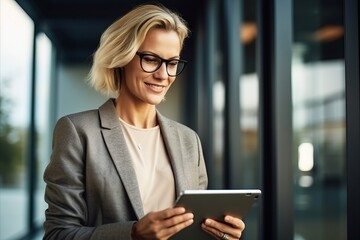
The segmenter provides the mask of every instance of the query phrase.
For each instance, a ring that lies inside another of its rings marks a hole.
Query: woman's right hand
[[[192,213],[186,213],[185,209],[181,207],[175,208],[170,208],[157,212],[151,212],[146,215],[136,223],[133,226],[132,233],[132,237],[134,240],[157,239],[165,240],[169,238],[176,233],[192,224],[194,217]]]

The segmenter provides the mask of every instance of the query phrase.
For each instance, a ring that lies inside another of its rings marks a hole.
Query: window
[[[34,24],[31,20],[15,2],[10,0],[1,0],[0,5],[0,70],[0,137],[0,234],[0,239],[7,239],[23,236],[27,231],[27,227],[26,223],[28,210],[27,199],[27,167],[26,169],[27,159],[28,130],[30,115],[31,74],[32,62],[32,51]]]
[[[344,51],[343,46],[344,42],[343,5],[342,1],[312,1],[306,4],[301,0],[294,0],[294,35],[292,65],[293,133],[293,141],[294,157],[293,162],[294,190],[294,221],[295,239],[346,239],[346,192],[345,135],[346,131],[345,102],[345,74]]]

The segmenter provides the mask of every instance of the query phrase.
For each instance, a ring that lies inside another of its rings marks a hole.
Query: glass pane
[[[0,239],[13,239],[21,236],[26,233],[27,229],[26,223],[28,210],[27,199],[27,188],[26,157],[29,119],[31,79],[32,54],[33,32],[34,27],[32,21],[14,1],[10,0],[1,0],[0,3],[0,70],[0,166]]]
[[[294,184],[294,195],[295,239],[346,239],[346,185],[345,162],[345,97],[344,50],[343,1],[294,0],[294,15],[293,24],[294,34],[292,68],[293,126],[294,157],[293,162]]]
[[[44,188],[43,173],[46,165],[50,159],[52,138],[50,133],[52,133],[50,103],[51,103],[50,94],[51,89],[52,51],[52,46],[50,41],[45,34],[41,33],[36,38],[36,81],[36,107],[35,118],[37,134],[37,174],[36,178],[37,186],[35,194],[36,223],[41,226],[44,220],[44,213],[47,206],[43,199],[44,199]]]
[[[240,102],[240,126],[241,130],[240,135],[240,158],[242,168],[238,170],[241,177],[241,184],[242,188],[259,188],[260,184],[259,179],[259,175],[260,171],[259,164],[258,127],[259,90],[259,83],[258,76],[256,72],[256,56],[257,20],[256,7],[257,1],[251,0],[244,0],[241,5],[241,15],[242,17],[240,29],[240,37],[242,48],[242,57],[241,55],[243,73],[239,80],[240,92],[239,90]],[[257,203],[248,213],[245,220],[246,228],[243,239],[259,239],[259,218],[260,214],[259,203]]]

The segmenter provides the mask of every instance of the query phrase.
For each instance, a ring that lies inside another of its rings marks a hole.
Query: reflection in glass
[[[12,239],[21,236],[27,232],[26,222],[28,210],[27,208],[26,173],[26,150],[28,134],[30,94],[32,55],[33,31],[34,27],[32,21],[14,1],[10,0],[0,0],[0,7],[0,82],[0,191],[0,239]]]
[[[345,164],[345,87],[343,42],[342,1],[312,1],[294,0],[294,23],[293,27],[294,35],[292,65],[293,129],[294,156],[293,160],[294,184],[294,224],[295,234],[294,239],[346,239],[346,187]]]
[[[44,197],[44,182],[42,178],[44,170],[50,158],[51,144],[52,140],[51,139],[52,127],[50,123],[51,119],[50,117],[51,113],[50,108],[50,100],[51,80],[52,46],[50,41],[44,33],[37,35],[36,40],[36,91],[35,107],[37,142],[37,150],[36,154],[37,158],[37,170],[35,199],[36,221],[39,226],[41,226],[44,220],[44,212],[47,207],[43,199]]]

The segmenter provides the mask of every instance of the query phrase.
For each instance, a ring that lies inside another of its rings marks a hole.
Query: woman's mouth
[[[147,83],[145,83],[150,89],[156,92],[162,92],[165,87],[165,86],[153,84]]]

